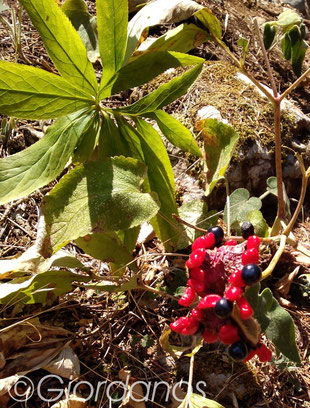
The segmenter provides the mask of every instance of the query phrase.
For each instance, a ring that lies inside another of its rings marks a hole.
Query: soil
[[[120,371],[126,368],[135,380],[156,382],[165,381],[172,385],[181,379],[188,380],[189,357],[174,359],[162,349],[159,339],[166,326],[185,312],[171,298],[134,290],[116,294],[81,288],[77,285],[73,291],[56,299],[52,299],[45,305],[33,305],[2,307],[0,325],[7,325],[6,319],[13,322],[41,313],[40,318],[41,323],[63,328],[70,332],[71,345],[81,362],[81,379],[94,384],[104,380],[111,382],[119,380]],[[264,285],[270,287],[280,303],[292,316],[296,330],[296,340],[303,362],[297,366],[281,359],[266,365],[255,359],[247,364],[232,364],[228,359],[223,345],[204,345],[195,357],[194,388],[200,380],[207,383],[206,398],[214,399],[226,408],[306,408],[310,408],[309,302],[310,284],[299,276],[310,273],[310,265],[306,258],[300,259],[288,245],[273,275]],[[258,49],[257,41],[253,33],[253,18],[258,17],[261,23],[274,19],[284,10],[279,1],[199,0],[198,2],[210,8],[222,23],[225,44],[237,55],[241,52],[236,44],[240,35],[251,40],[246,66],[260,82],[269,85],[263,58]],[[0,207],[0,259],[9,259],[22,253],[32,245],[35,240],[41,199],[56,184],[56,181],[23,199],[15,201]],[[163,245],[154,238],[135,248],[136,261],[143,281],[171,294],[186,283],[185,263],[186,257],[182,254],[166,255]],[[18,121],[8,133],[0,137],[0,157],[5,157],[24,149],[38,140],[51,121]],[[25,63],[54,72],[53,65],[38,34],[24,12],[22,22],[21,52],[17,59],[18,63]],[[271,56],[271,64],[281,92],[296,80],[290,66],[281,56],[278,49]],[[299,241],[309,246],[310,222],[310,206],[307,200],[294,232]],[[305,114],[310,114],[310,78],[291,94],[291,98],[298,104]],[[82,253],[73,243],[66,247],[96,273],[108,277],[108,266]],[[15,61],[16,53],[7,29],[0,23],[0,48],[1,58],[8,61]],[[209,61],[227,61],[226,55],[213,44],[208,43],[191,52]],[[300,270],[286,295],[277,290],[277,282],[299,266]],[[153,402],[147,403],[147,407],[171,406],[165,400],[165,388],[159,385]],[[13,401],[7,396],[0,396],[0,407],[26,406]],[[111,406],[104,396],[100,401],[89,401],[84,407],[106,407]],[[44,406],[36,392],[26,405],[31,408]],[[181,99],[168,108],[177,115],[185,107]],[[262,254],[263,263],[268,264],[276,248],[271,247]],[[47,371],[41,370],[30,373],[29,377],[36,383]],[[172,339],[178,345],[189,345],[187,340],[175,335]],[[60,385],[50,381],[43,389],[56,388]],[[95,1],[87,0],[89,10],[94,13]],[[19,11],[18,6],[14,0],[7,0],[7,4]],[[310,52],[305,59],[305,69],[310,66]],[[80,395],[87,395],[87,387],[80,387]],[[264,209],[267,219],[272,211],[268,206]],[[125,102],[129,95],[119,95],[120,102]],[[2,15],[11,22],[11,13],[6,12]],[[137,94],[146,90],[141,89],[133,91],[132,97]],[[216,103],[216,89],[212,89],[212,97]],[[127,276],[134,273],[128,267]],[[310,22],[304,20],[310,31]],[[97,63],[98,75],[101,66]],[[64,380],[66,386],[70,380]]]

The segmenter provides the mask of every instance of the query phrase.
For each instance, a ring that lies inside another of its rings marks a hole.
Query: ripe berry
[[[203,333],[203,338],[206,343],[215,343],[217,341],[218,337],[218,335],[214,333],[207,329],[205,329]]]
[[[233,246],[237,245],[237,241],[232,239],[227,241],[226,240],[225,245],[229,246]]]
[[[205,252],[206,252],[205,248],[198,248],[191,253],[189,260],[191,264],[191,268],[196,268],[201,266],[205,258]]]
[[[251,223],[246,221],[245,223],[244,221],[241,227],[241,232],[242,236],[244,239],[248,239],[250,236],[254,235],[254,227]]]
[[[248,355],[243,361],[243,363],[245,363],[252,359],[256,354],[256,349],[251,349],[249,354]]]
[[[243,271],[239,270],[230,275],[229,280],[229,281],[233,286],[240,287],[240,288],[246,286],[246,285],[242,278],[242,272]]]
[[[257,283],[261,279],[262,273],[260,268],[255,264],[248,264],[243,267],[241,275],[242,276],[242,280],[247,284],[245,285],[251,286]]]
[[[205,281],[205,273],[204,269],[200,268],[195,268],[190,270],[190,277],[193,279],[203,282]]]
[[[221,299],[221,296],[214,294],[209,294],[211,295],[206,295],[200,302],[198,305],[198,308],[201,309],[211,308],[215,307],[216,303]]]
[[[257,249],[255,248],[250,248],[252,249],[248,249],[242,253],[242,263],[243,265],[252,264],[258,264],[259,260],[259,253]]]
[[[243,361],[246,357],[248,353],[248,351],[245,343],[241,341],[237,341],[230,346],[228,350],[228,355],[229,353],[230,357],[236,361]]]
[[[241,339],[238,333],[238,328],[235,326],[229,323],[227,324],[223,325],[219,331],[219,334],[218,334],[220,341],[224,344],[231,344]]]
[[[222,242],[224,237],[224,233],[222,228],[218,226],[215,226],[208,229],[208,232],[214,234],[216,244],[218,245]]]
[[[202,236],[196,239],[192,245],[192,249],[193,251],[199,248],[207,248],[209,249],[214,247],[215,243],[215,238],[214,234],[210,233],[208,233],[204,236]]]
[[[242,320],[246,320],[253,316],[253,310],[252,308],[245,297],[244,296],[237,300],[237,304],[240,310],[240,316]]]
[[[192,335],[196,333],[199,328],[199,323],[195,318],[191,317],[180,317],[178,320],[170,324],[170,328],[174,331],[181,334],[186,335]]]
[[[196,295],[196,293],[194,289],[192,287],[188,286],[189,287],[186,287],[182,296],[179,300],[178,303],[183,306],[187,307],[191,305],[195,299]]]
[[[254,235],[251,235],[247,240],[247,249],[256,248],[258,251],[260,244],[261,240],[260,239],[258,236]]]
[[[216,315],[220,318],[226,318],[231,314],[233,307],[233,303],[229,300],[224,297],[217,301],[217,302],[215,305],[215,310],[214,308]]]
[[[228,300],[232,301],[232,302],[237,300],[243,295],[243,291],[240,287],[232,286],[227,290],[225,296]]]
[[[197,279],[188,279],[187,283],[193,290],[199,294],[199,293],[203,293],[204,291],[205,286],[204,282],[196,280]]]

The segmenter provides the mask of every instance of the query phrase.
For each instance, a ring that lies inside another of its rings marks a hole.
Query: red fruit
[[[247,240],[247,249],[256,248],[258,251],[261,241],[259,237],[255,235],[251,235]]]
[[[243,294],[243,289],[240,288],[236,286],[231,286],[227,291],[225,295],[225,297],[229,300],[233,302],[234,301],[238,300]]]
[[[238,328],[235,326],[229,323],[224,325],[223,325],[220,330],[218,335],[220,340],[223,344],[232,344],[240,340],[240,337],[238,333]]]
[[[181,331],[181,334],[186,335],[192,335],[196,333],[199,328],[199,322],[193,317],[192,316],[184,318],[187,319],[184,326]]]
[[[256,349],[256,353],[258,356],[260,361],[263,362],[267,362],[271,361],[272,357],[272,352],[263,344],[259,344],[257,348]]]
[[[205,278],[205,271],[201,268],[195,268],[190,271],[190,277],[193,279],[204,282]]]
[[[191,305],[193,302],[196,296],[196,292],[195,291],[192,287],[188,286],[190,287],[186,287],[182,296],[179,300],[178,303],[183,306],[187,307]]]
[[[174,322],[173,321],[170,325],[171,330],[172,330],[178,333],[181,333],[185,326],[187,321],[187,317],[180,317],[179,319]]]
[[[240,287],[240,288],[246,286],[246,285],[242,278],[242,270],[238,270],[238,271],[231,274],[229,278],[229,281],[233,286]]]
[[[196,320],[200,321],[200,322],[204,320],[204,313],[202,309],[194,308],[193,308],[191,312],[191,316],[195,318]]]
[[[242,320],[246,320],[253,316],[253,310],[252,308],[245,297],[244,296],[237,300],[237,304],[240,310],[240,316]]]
[[[252,264],[258,264],[259,260],[259,253],[257,249],[255,248],[250,248],[252,249],[248,249],[242,253],[242,263],[243,265]]]
[[[226,240],[225,245],[229,246],[233,246],[237,245],[237,241],[232,239],[227,241]]]
[[[191,264],[191,267],[189,268],[196,268],[201,266],[205,258],[205,254],[206,252],[205,248],[199,248],[197,249],[191,253],[189,260]],[[189,267],[188,264],[187,266]]]
[[[195,279],[188,279],[187,284],[194,290],[199,294],[200,293],[204,292],[205,285],[204,282],[199,281]]]
[[[204,236],[202,236],[196,239],[192,245],[192,251],[193,251],[199,248],[206,248],[210,249],[214,247],[215,243],[215,239],[214,234],[210,233],[208,233]]]
[[[199,310],[200,309],[211,308],[215,307],[215,305],[222,297],[218,295],[214,294],[209,294],[211,295],[206,295],[200,302],[198,305]]]
[[[249,354],[243,361],[243,363],[245,363],[252,359],[256,354],[256,349],[251,349],[250,353]]]
[[[206,343],[215,343],[217,341],[218,337],[218,335],[214,333],[207,329],[205,329],[203,333],[203,338]]]

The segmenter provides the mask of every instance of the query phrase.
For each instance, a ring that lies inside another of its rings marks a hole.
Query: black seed
[[[224,297],[223,297],[216,303],[215,308],[214,310],[216,315],[221,318],[227,318],[231,314],[233,307],[233,302],[232,302]]]
[[[251,286],[257,283],[261,279],[262,273],[260,267],[255,264],[248,264],[243,267],[241,277],[242,275],[242,280],[247,284],[245,285]]]
[[[216,226],[209,228],[208,231],[209,232],[213,233],[215,238],[216,244],[218,245],[223,241],[224,233],[222,228],[218,226]]]
[[[236,361],[242,361],[246,358],[248,354],[248,350],[246,344],[241,341],[239,341],[234,343],[229,347],[228,352],[228,353],[232,359],[233,358]]]
[[[246,239],[250,236],[254,235],[254,227],[251,222],[246,221],[242,223],[241,229],[241,233],[243,238]]]

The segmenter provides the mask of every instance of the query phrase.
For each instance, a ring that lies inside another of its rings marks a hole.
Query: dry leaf
[[[71,394],[69,397],[51,406],[51,408],[87,408],[87,400],[74,394]]]
[[[119,372],[119,377],[125,384],[129,384],[125,398],[119,406],[119,408],[146,408],[144,400],[145,396],[141,385],[131,376],[131,370],[121,369]]]
[[[276,283],[275,288],[277,292],[285,298],[286,298],[290,290],[291,285],[298,274],[300,269],[300,266],[298,266],[290,273],[288,273],[284,276]]]
[[[74,352],[71,347],[66,347],[47,365],[42,368],[46,370],[53,374],[72,380],[79,377],[80,373],[80,364],[79,360],[77,356]]]

